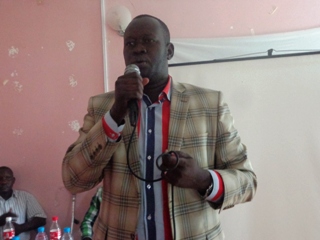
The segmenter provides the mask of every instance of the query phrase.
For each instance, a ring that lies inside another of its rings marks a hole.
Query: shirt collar
[[[13,190],[12,195],[6,200],[10,200],[9,199],[14,197],[15,199],[17,196],[17,191],[15,190]],[[0,198],[4,200],[4,197],[3,199],[1,195]]]
[[[168,101],[172,100],[171,99],[172,85],[172,78],[169,74],[168,76],[168,80],[166,85],[162,91],[159,95],[158,97],[158,101],[154,103],[162,103],[167,100]],[[148,105],[152,105],[152,104],[149,98],[145,93],[143,96],[143,101]]]
[[[159,94],[159,98],[158,99],[160,103],[161,101],[161,103],[166,100],[170,101],[171,99],[172,83],[172,78],[169,74],[168,79],[168,81],[166,86],[164,87],[163,91]]]

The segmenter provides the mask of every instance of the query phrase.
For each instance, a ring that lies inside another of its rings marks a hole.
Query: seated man
[[[46,224],[46,215],[44,211],[34,196],[27,192],[18,190],[13,190],[13,185],[15,182],[15,178],[13,172],[10,168],[5,166],[1,166],[0,169],[0,233],[1,239],[3,232],[3,227],[6,221],[6,217],[12,217],[15,230],[15,235],[20,237],[20,240],[30,240],[30,230],[36,230],[37,228]]]
[[[91,203],[90,201],[90,206],[86,213],[82,222],[80,228],[82,235],[82,240],[91,240],[93,237],[93,226],[96,219],[99,213],[101,201],[102,201],[102,187],[103,186],[99,187],[96,193],[92,198]]]

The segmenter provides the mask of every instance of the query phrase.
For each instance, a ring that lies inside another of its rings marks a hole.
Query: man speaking
[[[128,71],[115,81],[115,90],[90,98],[83,125],[79,132],[80,136],[68,149],[63,161],[62,176],[66,188],[73,194],[89,190],[103,181],[103,195],[99,215],[96,220],[93,239],[97,240],[110,239],[168,240],[175,239],[224,239],[220,226],[219,211],[251,200],[255,193],[257,185],[256,177],[247,155],[246,147],[241,142],[237,131],[233,125],[233,118],[220,92],[177,82],[168,74],[168,61],[173,57],[174,49],[167,26],[158,18],[148,15],[139,15],[132,20],[125,31],[123,53],[126,66],[133,64],[137,67],[138,71]],[[137,119],[130,124],[129,113],[132,109],[132,102],[136,103]]]

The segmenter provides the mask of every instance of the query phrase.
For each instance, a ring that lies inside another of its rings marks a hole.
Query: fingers
[[[173,172],[166,171],[162,171],[161,176],[163,179],[169,183],[174,186],[176,185],[179,179],[178,175],[173,173]]]
[[[148,84],[149,82],[149,78],[143,78],[143,82],[142,80],[143,86],[144,86]]]
[[[156,161],[158,167],[161,171],[161,177],[169,183],[173,185],[176,185],[181,177],[181,173],[179,169],[178,170],[179,160],[179,154],[173,151],[167,152],[169,151],[164,151],[166,152],[161,155],[161,159],[162,161],[160,167],[158,163],[159,158],[157,159],[157,163]]]
[[[115,83],[115,98],[117,105],[122,106],[122,110],[125,110],[124,106],[126,107],[128,102],[132,99],[136,99],[138,100],[142,99],[143,95],[144,85],[148,83],[149,79],[148,78],[142,79],[141,76],[134,72],[135,73],[131,73],[120,76]]]
[[[161,155],[157,160],[157,167],[162,171],[171,171],[175,169],[176,169],[179,164],[179,156],[176,152],[172,151],[169,152],[167,151]],[[161,159],[161,164],[159,164],[159,162]]]
[[[128,108],[128,104],[130,100],[141,99],[143,96],[144,83],[146,84],[148,83],[148,79],[143,80],[140,75],[136,74],[138,73],[133,72],[133,73],[126,74],[119,77],[115,83],[115,100],[114,104],[112,108],[112,117],[115,117],[121,121],[127,113]]]
[[[9,215],[13,217],[17,217],[17,214],[12,211],[12,209],[11,207],[7,213]]]
[[[163,160],[161,168],[162,172],[161,175],[164,180],[173,185],[178,187],[187,188],[194,188],[197,184],[195,181],[195,176],[197,176],[199,166],[198,165],[196,160],[188,154],[180,151],[171,151],[163,155]]]

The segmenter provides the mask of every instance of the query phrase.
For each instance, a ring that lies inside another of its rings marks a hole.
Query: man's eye
[[[147,43],[152,43],[156,41],[153,39],[144,39],[144,42]]]
[[[10,177],[1,177],[0,180],[3,180],[10,181],[14,178]]]
[[[134,42],[132,41],[130,41],[126,43],[126,46],[134,46]]]

